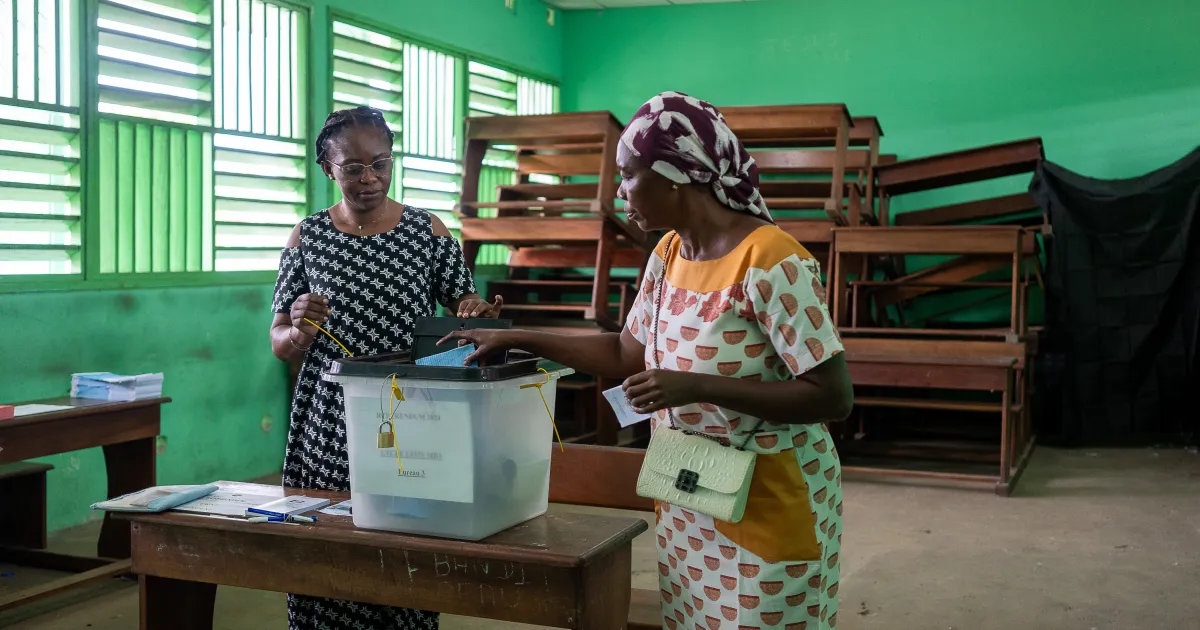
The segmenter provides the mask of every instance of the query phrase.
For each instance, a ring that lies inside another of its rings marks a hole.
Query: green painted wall
[[[1193,0],[1156,0],[1152,2],[1011,0],[997,3],[928,0],[920,2],[805,0],[767,0],[745,3],[708,4],[567,13],[565,20],[563,106],[569,110],[610,109],[624,121],[652,94],[672,88],[721,105],[845,102],[854,115],[878,115],[885,131],[884,150],[910,157],[1039,135],[1045,139],[1047,158],[1095,177],[1126,177],[1169,163],[1200,144],[1200,5]]]
[[[166,447],[158,461],[160,483],[199,483],[222,479],[247,479],[279,471],[282,462],[289,400],[286,366],[272,356],[267,335],[272,287],[266,283],[240,286],[121,290],[0,293],[0,313],[6,340],[0,353],[0,363],[16,370],[0,382],[0,402],[66,395],[72,372],[109,370],[121,373],[165,372],[165,394],[175,400],[164,408],[163,425]],[[372,9],[365,22],[398,30],[432,44],[469,52],[551,80],[561,77],[562,28],[545,24],[545,6],[538,0],[519,0],[516,14],[505,10],[503,0],[391,0]],[[42,459],[57,468],[49,476],[50,528],[57,529],[98,517],[87,506],[105,497],[106,484],[101,449],[92,449]],[[322,124],[328,108],[328,11],[332,3],[321,0],[313,3],[313,63],[311,112],[314,130]],[[311,206],[323,208],[330,198],[326,181],[318,178]]]
[[[0,382],[0,400],[19,400],[66,395],[72,372],[111,370],[120,373],[165,372],[164,394],[174,400],[163,408],[162,434],[167,439],[158,461],[158,476],[161,483],[190,483],[251,478],[277,471],[285,441],[288,399],[286,366],[272,356],[267,335],[271,288],[260,286],[114,291],[68,291],[0,295],[0,319],[7,322],[4,365],[18,368]],[[50,527],[65,527],[97,516],[87,506],[105,497],[106,481],[102,452],[98,448],[44,458],[56,467],[49,476]]]

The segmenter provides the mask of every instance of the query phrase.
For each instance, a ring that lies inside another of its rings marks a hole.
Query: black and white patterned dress
[[[426,211],[405,207],[401,222],[388,232],[363,238],[337,231],[327,210],[302,220],[299,247],[283,249],[273,303],[275,313],[289,313],[294,300],[305,293],[316,293],[328,297],[331,314],[324,327],[358,356],[410,349],[416,318],[435,315],[437,303],[446,307],[475,288],[457,240],[450,236],[433,236],[431,217]],[[305,356],[294,393],[283,472],[284,486],[348,492],[349,482],[343,395],[340,385],[321,381],[321,373],[331,361],[345,355],[327,336],[319,334]],[[330,630],[348,628],[356,630],[432,630],[438,627],[438,614],[288,594],[289,627],[296,630]]]

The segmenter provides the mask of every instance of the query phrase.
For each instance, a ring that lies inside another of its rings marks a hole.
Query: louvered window
[[[535,115],[556,113],[558,109],[558,88],[547,83],[528,78],[506,70],[472,60],[469,64],[468,97],[469,115],[473,117],[496,115]],[[496,145],[490,148],[485,158],[485,165],[507,169],[516,169],[515,146]]]
[[[307,214],[305,72],[305,13],[261,0],[218,0],[200,3],[190,0],[100,0],[98,17],[100,70],[97,80],[101,120],[100,273],[140,273],[273,270],[293,225]]]
[[[461,137],[461,109],[457,107],[457,83],[463,61],[457,57],[411,43],[390,35],[339,21],[333,23],[333,100],[337,110],[365,105],[381,109],[395,134],[394,151],[396,159],[391,195],[404,203],[433,211],[454,231],[459,226],[453,211],[459,197],[461,170],[458,154]]]
[[[0,0],[0,46],[12,46],[0,56],[0,147],[0,275],[81,274],[82,270],[80,123],[78,96],[78,55],[77,2],[66,0]]]

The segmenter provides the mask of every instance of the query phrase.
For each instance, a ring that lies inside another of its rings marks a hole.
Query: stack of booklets
[[[112,401],[129,401],[148,398],[156,398],[162,395],[163,374],[121,375],[105,372],[72,374],[71,397]]]

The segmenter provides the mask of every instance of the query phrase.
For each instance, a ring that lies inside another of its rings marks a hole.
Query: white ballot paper
[[[638,414],[632,407],[621,386],[617,386],[604,392],[603,393],[616,415],[619,423],[621,427],[628,427],[653,417],[648,414]]]

